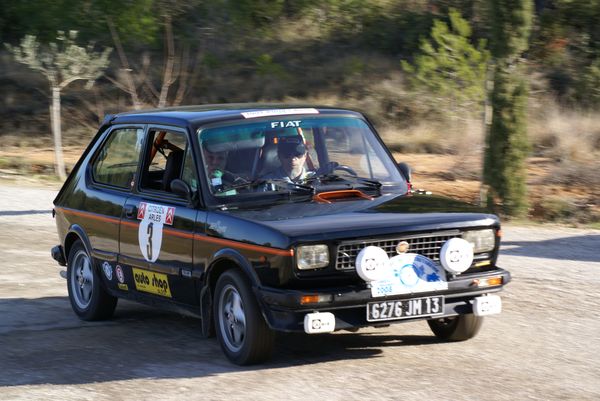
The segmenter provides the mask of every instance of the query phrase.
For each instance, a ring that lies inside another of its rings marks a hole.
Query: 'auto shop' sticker
[[[163,228],[164,224],[172,225],[176,208],[142,202],[139,205],[137,218],[141,220],[138,231],[138,237],[140,249],[142,254],[147,261],[152,262],[157,260],[160,253],[162,241]]]
[[[135,286],[137,290],[166,297],[171,298],[171,294],[167,275],[163,274],[135,268],[132,268]]]

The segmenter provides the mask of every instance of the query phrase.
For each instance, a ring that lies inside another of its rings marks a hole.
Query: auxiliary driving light
[[[306,314],[304,320],[304,329],[305,333],[309,334],[324,333],[329,333],[335,331],[335,317],[332,313],[328,312],[316,312]]]
[[[440,251],[440,262],[445,269],[447,271],[453,274],[459,274],[464,272],[471,266],[474,256],[473,251],[473,247],[471,243],[461,238],[452,238],[445,242]]]

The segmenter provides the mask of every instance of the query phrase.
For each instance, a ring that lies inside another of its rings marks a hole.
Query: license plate
[[[415,298],[411,299],[387,301],[373,302],[367,304],[367,322],[377,321],[403,319],[439,315],[444,313],[444,296],[433,296],[431,297]]]

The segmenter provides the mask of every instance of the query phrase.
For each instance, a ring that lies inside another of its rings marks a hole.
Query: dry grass
[[[588,187],[591,192],[595,192],[600,185],[600,112],[563,109],[551,101],[547,100],[533,104],[531,117],[529,131],[535,154],[552,159],[555,163],[549,174],[538,184],[558,184],[568,186],[575,186]]]
[[[274,63],[283,63],[287,60],[294,60],[282,78],[272,79],[259,74],[241,75],[224,68],[221,73],[215,72],[207,83],[217,98],[204,101],[263,100],[343,106],[363,111],[372,119],[386,143],[395,153],[398,160],[409,162],[415,173],[415,186],[470,201],[478,200],[484,142],[483,126],[479,118],[462,115],[451,118],[442,111],[452,108],[450,103],[433,109],[427,97],[413,95],[406,87],[397,60],[365,53],[346,54],[338,49],[328,63],[314,63],[301,52],[290,58],[288,53],[274,54]],[[550,99],[533,97],[530,102],[529,134],[534,156],[528,160],[528,180],[531,216],[545,220],[592,222],[600,215],[600,113],[562,108]],[[5,114],[0,129],[4,145],[0,152],[0,169],[12,169],[23,175],[50,174],[53,161],[52,140],[48,127],[47,100],[43,94],[29,90],[16,79],[4,102],[11,112]],[[65,96],[63,127],[66,163],[71,166],[94,134],[98,118],[93,111],[94,101],[84,107],[74,88]],[[298,39],[293,33],[307,28],[308,21],[300,21],[291,25],[280,39],[290,44]],[[108,112],[117,107],[126,108],[126,102],[109,102],[107,98],[99,98],[100,105]],[[10,77],[36,76],[15,69]],[[304,84],[306,94],[290,89]],[[283,98],[282,93],[297,93],[297,98]]]
[[[596,159],[600,150],[600,112],[573,110],[566,110],[549,101],[545,101],[541,105],[532,107],[533,111],[530,121],[529,134],[536,152],[548,157],[552,157],[559,161],[568,161],[582,163],[587,163]]]

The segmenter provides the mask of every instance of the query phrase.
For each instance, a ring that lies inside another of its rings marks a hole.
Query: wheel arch
[[[207,278],[204,285],[209,285],[213,290],[218,279],[223,272],[231,268],[238,268],[243,271],[253,287],[258,287],[260,283],[258,276],[252,267],[250,262],[240,253],[236,250],[227,248],[219,251],[215,254],[207,270]]]
[[[64,244],[64,250],[65,258],[68,263],[68,257],[71,249],[73,245],[77,240],[81,240],[85,248],[89,255],[91,255],[91,245],[88,237],[82,227],[78,225],[72,225],[65,237]]]
[[[232,269],[237,269],[242,272],[249,282],[252,290],[260,285],[260,282],[250,263],[244,256],[234,249],[227,248],[219,251],[214,255],[206,271],[205,276],[200,291],[200,305],[202,321],[202,332],[204,337],[213,337],[215,334],[214,322],[212,314],[212,305],[214,293],[218,279],[225,272]],[[264,312],[261,302],[258,303],[261,309],[261,312],[264,316]]]

